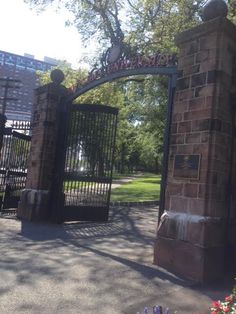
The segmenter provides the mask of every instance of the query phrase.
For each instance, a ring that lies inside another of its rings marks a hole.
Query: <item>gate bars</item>
[[[67,137],[66,154],[63,180],[64,206],[64,220],[107,220],[111,189],[113,161],[118,109],[102,105],[93,105],[82,104],[78,105],[72,105],[69,121]]]
[[[5,128],[4,130],[1,153],[0,164],[0,199],[1,205],[0,210],[2,211],[8,208],[17,208],[18,203],[20,196],[21,190],[25,188],[26,179],[27,171],[27,163],[30,150],[30,144],[31,136],[20,133],[15,131],[11,128]]]

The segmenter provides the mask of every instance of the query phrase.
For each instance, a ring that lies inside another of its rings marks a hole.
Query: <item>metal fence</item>
[[[108,216],[108,211],[112,176],[113,157],[115,141],[115,137],[117,122],[117,117],[118,109],[100,105],[74,105],[70,114],[67,138],[66,156],[63,181],[63,192],[65,196],[64,207],[64,220],[106,220]]]
[[[1,205],[0,209],[3,213],[5,209],[13,208],[17,208],[20,197],[21,192],[25,187],[27,172],[27,164],[30,150],[30,146],[31,136],[26,134],[30,124],[23,122],[22,123],[18,122],[18,125],[12,127],[20,126],[21,132],[16,131],[11,127],[6,127],[4,131],[2,143],[0,163],[0,199]]]

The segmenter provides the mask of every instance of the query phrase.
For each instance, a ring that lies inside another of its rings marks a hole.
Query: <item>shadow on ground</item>
[[[70,223],[62,225],[38,224],[13,220],[1,219],[0,224],[1,229],[0,244],[1,253],[0,268],[1,273],[0,286],[0,312],[4,314],[11,313],[91,313],[113,314],[120,313],[135,314],[146,306],[152,307],[156,304],[167,306],[177,313],[208,313],[211,295],[216,297],[219,291],[195,288],[192,283],[180,279],[162,269],[152,265],[154,239],[158,214],[158,207],[115,207],[111,211],[108,223]]]

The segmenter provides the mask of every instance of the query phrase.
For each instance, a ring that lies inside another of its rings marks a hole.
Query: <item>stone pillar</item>
[[[154,263],[182,276],[201,282],[210,281],[224,275],[227,241],[227,232],[229,224],[230,196],[230,189],[233,155],[232,146],[233,136],[233,108],[231,100],[231,95],[235,86],[234,76],[236,49],[236,27],[224,17],[217,17],[179,35],[176,41],[179,48],[178,68],[179,72],[173,110],[170,151],[165,206],[165,210],[158,228],[154,253]]]
[[[58,137],[60,130],[60,118],[66,104],[65,99],[68,93],[66,88],[60,84],[64,78],[64,74],[59,70],[54,70],[51,74],[51,78],[53,82],[39,88],[35,90],[35,101],[33,110],[32,127],[32,135],[30,155],[27,176],[26,187],[21,196],[17,212],[17,217],[31,221],[50,220],[52,209],[51,196],[55,178],[55,166]]]
[[[232,81],[234,85],[231,101],[234,112],[232,116],[232,119],[234,135],[232,141],[232,160],[231,181],[231,185],[228,194],[230,202],[230,209],[227,214],[229,214],[227,218],[229,223],[228,222],[227,235],[227,246],[226,265],[228,269],[236,274],[236,192],[236,135],[236,131],[235,133],[236,127],[236,57],[235,62],[233,69],[233,77]]]

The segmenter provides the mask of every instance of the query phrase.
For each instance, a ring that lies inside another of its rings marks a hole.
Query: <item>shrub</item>
[[[228,296],[226,296],[224,301],[219,301],[221,300],[215,301],[212,304],[211,310],[211,314],[222,314],[227,313],[232,314],[236,314],[236,285],[235,285],[232,292],[233,293]]]

